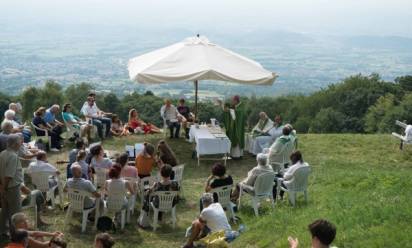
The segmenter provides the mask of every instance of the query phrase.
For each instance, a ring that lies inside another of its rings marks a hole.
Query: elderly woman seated
[[[120,177],[122,169],[120,165],[116,164],[110,168],[108,175],[109,174],[110,179],[106,181],[104,188],[105,188],[105,191],[108,196],[107,201],[111,201],[110,197],[112,194],[112,192],[122,192],[126,193],[129,192],[132,196],[134,193],[134,188],[132,184],[124,179]],[[124,202],[124,207],[127,207],[128,201],[125,195]]]
[[[8,109],[10,110],[5,111],[4,116],[4,120],[2,121],[9,121],[13,126],[12,133],[22,133],[24,138],[24,142],[26,143],[30,142],[31,136],[31,132],[29,128],[24,125],[22,125],[16,121],[16,113],[14,110]]]
[[[267,114],[261,113],[261,118],[259,122],[253,130],[252,135],[249,139],[249,152],[255,155],[262,152],[264,148],[268,147],[280,136],[283,128],[281,117],[278,114],[275,118],[275,120],[273,123],[266,115],[266,125],[263,117]],[[265,126],[261,128],[264,124]]]
[[[231,198],[232,202],[237,202],[238,198],[239,198],[240,184],[242,184],[242,186],[247,192],[249,188],[253,187],[257,177],[265,173],[269,172],[273,172],[273,171],[272,167],[268,165],[267,155],[262,153],[261,153],[259,154],[258,154],[256,159],[257,161],[257,165],[248,172],[248,176],[236,186],[236,188],[232,194]]]

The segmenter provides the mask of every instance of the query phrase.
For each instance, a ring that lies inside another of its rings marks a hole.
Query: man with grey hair
[[[100,198],[100,194],[92,183],[92,182],[83,178],[82,177],[82,168],[78,163],[74,163],[70,168],[72,172],[73,178],[69,178],[64,188],[64,191],[67,192],[67,189],[71,188],[74,189],[85,191],[91,193],[94,197],[99,198]],[[85,197],[84,202],[85,209],[86,208],[92,208],[95,204],[95,202],[91,199],[89,197]]]
[[[54,132],[60,137],[64,124],[56,119],[56,114],[60,113],[60,106],[56,104],[55,104],[50,107],[50,108],[46,110],[44,117],[44,120],[46,123],[52,130]]]
[[[18,152],[22,144],[22,139],[19,135],[15,134],[10,134],[7,141],[7,149],[0,153],[0,196],[2,205],[2,209],[0,217],[0,234],[7,234],[6,226],[10,219],[13,214],[21,211],[21,193],[20,189],[23,182],[23,172],[21,164],[18,156]]]
[[[235,190],[232,193],[231,199],[235,202],[238,200],[239,196],[240,186],[238,185],[242,184],[242,186],[247,192],[249,188],[250,188],[254,186],[257,177],[260,175],[265,174],[263,173],[273,172],[272,166],[268,165],[268,158],[267,154],[259,153],[256,158],[257,162],[257,165],[248,172],[248,176],[237,185]]]
[[[227,218],[225,212],[220,203],[214,203],[213,194],[209,193],[203,193],[201,200],[204,208],[201,212],[199,217],[193,222],[191,227],[189,227],[186,233],[186,237],[189,238],[183,248],[189,248],[193,247],[195,241],[200,239],[206,236],[210,233],[212,233],[220,231],[231,232],[232,230]]]
[[[28,231],[29,234],[28,247],[38,247],[40,248],[45,247],[43,248],[49,247],[49,241],[39,240],[39,239],[58,237],[63,235],[63,233],[57,231],[55,232],[33,231],[29,231],[29,222],[27,216],[22,212],[14,214],[11,218],[11,226],[14,230],[21,229]]]
[[[0,134],[0,152],[1,152],[7,148],[7,143],[8,137],[12,132],[13,128],[13,124],[10,121],[6,120],[2,122],[1,125],[2,132]]]

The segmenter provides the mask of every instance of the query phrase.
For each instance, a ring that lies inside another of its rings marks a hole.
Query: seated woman
[[[137,169],[133,166],[129,166],[128,163],[128,154],[126,153],[121,153],[116,159],[116,163],[120,165],[121,167],[121,177],[133,178],[137,178],[138,177],[138,173]]]
[[[31,138],[31,133],[30,128],[20,124],[20,123],[16,121],[16,112],[13,110],[10,109],[4,112],[4,118],[3,123],[4,121],[8,121],[12,124],[13,128],[11,131],[13,133],[22,133],[24,140],[25,143],[29,143]]]
[[[160,170],[161,179],[160,181],[155,183],[152,188],[147,191],[146,194],[144,202],[142,207],[141,216],[144,215],[148,215],[149,211],[150,203],[152,201],[156,208],[157,207],[159,206],[159,200],[158,198],[154,196],[150,196],[151,193],[159,191],[179,191],[179,186],[177,182],[171,180],[171,175],[173,171],[171,166],[166,164],[167,165],[162,166]],[[139,227],[140,226],[144,228],[147,227],[144,223],[140,222],[140,220],[143,218],[139,217]],[[173,206],[175,206],[176,205],[178,201],[178,197],[177,197],[173,199]],[[159,219],[161,219],[161,213],[159,213]]]
[[[90,152],[92,156],[90,164],[91,167],[95,169],[96,168],[101,168],[110,169],[112,165],[112,160],[106,157],[105,158],[105,153],[102,145],[101,144],[97,144],[90,148]]]
[[[104,186],[105,191],[108,196],[107,201],[111,201],[110,196],[112,192],[122,192],[126,193],[129,192],[132,196],[135,192],[134,187],[133,188],[132,184],[120,177],[121,172],[121,168],[120,165],[116,164],[109,170],[108,176],[109,174],[109,180],[107,180]],[[128,203],[127,197],[125,195],[124,202],[124,207],[127,207]]]
[[[138,173],[139,178],[142,178],[150,176],[153,168],[156,164],[156,161],[154,156],[154,152],[155,150],[153,145],[149,143],[144,143],[144,148],[142,152],[138,154],[135,161],[135,165]]]
[[[47,130],[49,137],[50,135],[51,143],[51,151],[57,152],[61,148],[61,144],[60,143],[61,139],[59,135],[50,128],[43,119],[46,111],[46,107],[40,107],[35,111],[33,120],[32,121],[33,125],[34,125],[39,128]],[[37,136],[44,136],[46,131],[35,129]]]
[[[166,142],[167,141],[162,140],[160,141],[159,141],[157,149],[157,164],[160,166],[162,166],[167,164],[173,167],[178,165],[178,162],[176,157],[174,153]],[[174,178],[174,172],[173,170],[171,177],[172,181]]]
[[[114,136],[125,136],[129,134],[128,128],[127,125],[123,125],[123,124],[117,115],[113,115],[112,118],[111,133]]]
[[[91,139],[91,132],[93,128],[93,126],[82,120],[78,117],[72,113],[72,108],[71,104],[65,104],[63,107],[62,117],[64,122],[72,126],[78,131],[76,131],[82,138],[85,137],[89,142]]]
[[[233,184],[233,180],[231,176],[226,174],[226,167],[222,164],[220,162],[213,164],[212,170],[212,174],[208,177],[205,188],[205,192],[210,192],[212,189],[225,186],[231,185]],[[214,202],[218,202],[218,197],[215,193],[213,196],[214,198]],[[200,201],[200,210],[201,212],[203,208],[202,201]]]
[[[290,155],[290,159],[292,164],[285,172],[283,176],[281,175],[277,175],[277,178],[282,177],[283,179],[281,186],[287,189],[290,184],[294,181],[294,177],[297,170],[304,167],[309,167],[309,164],[303,161],[302,155],[300,151],[297,150]],[[280,191],[280,195],[281,199],[283,199],[284,191]],[[275,177],[275,190],[277,187],[277,181]],[[274,192],[273,196],[276,201],[276,197],[277,193]]]
[[[138,113],[136,109],[132,109],[129,111],[129,115],[128,126],[129,132],[134,133],[140,134],[141,133],[147,134],[160,133],[163,131],[151,123],[146,123],[142,120],[139,118]]]

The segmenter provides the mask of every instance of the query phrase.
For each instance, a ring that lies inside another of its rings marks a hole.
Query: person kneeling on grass
[[[328,221],[323,219],[320,219],[316,220],[308,226],[310,233],[311,231],[312,239],[312,248],[333,248],[329,245],[334,241],[336,234],[336,229],[335,225]],[[289,236],[288,239],[290,246],[288,247],[293,248],[298,248],[298,240],[296,237],[295,239]]]
[[[204,208],[201,213],[199,217],[194,221],[193,220],[192,226],[187,229],[186,233],[187,241],[183,248],[189,248],[194,247],[194,241],[197,241],[205,237],[210,234],[220,231],[225,231],[225,237],[233,237],[233,232],[231,227],[226,216],[225,212],[220,203],[214,203],[213,194],[209,193],[203,193],[201,200]]]
[[[13,215],[11,219],[12,230],[26,230],[28,233],[28,247],[36,247],[40,248],[45,247],[43,248],[49,247],[50,242],[49,241],[45,241],[44,239],[50,237],[51,237],[53,241],[54,238],[62,237],[64,233],[58,232],[52,232],[34,231],[30,231],[29,228],[29,222],[27,217],[25,213],[20,212]]]

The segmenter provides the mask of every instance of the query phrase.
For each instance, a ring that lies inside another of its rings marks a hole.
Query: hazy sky
[[[257,30],[269,29],[328,34],[394,35],[412,37],[412,0],[247,0],[104,0],[0,0],[0,24],[10,28],[14,27],[40,29],[46,25],[59,27],[72,26],[87,26],[91,25],[104,27],[110,25],[137,28],[147,27],[156,29],[169,28],[186,28],[195,30],[212,29],[223,31],[228,29],[235,30]]]

